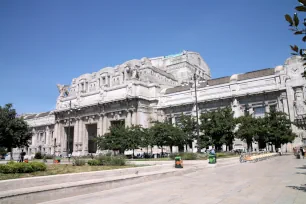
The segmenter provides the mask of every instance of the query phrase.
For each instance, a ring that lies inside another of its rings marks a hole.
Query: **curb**
[[[69,197],[77,195],[81,195],[91,193],[127,186],[137,184],[143,182],[151,181],[164,178],[171,176],[176,176],[191,173],[197,171],[197,170],[206,168],[206,166],[194,166],[187,169],[176,169],[166,170],[162,173],[158,172],[153,172],[145,173],[142,175],[131,175],[112,178],[106,179],[94,180],[90,180],[75,182],[43,186],[8,191],[0,193],[0,204],[21,204],[25,203],[29,204],[34,203],[50,201]]]

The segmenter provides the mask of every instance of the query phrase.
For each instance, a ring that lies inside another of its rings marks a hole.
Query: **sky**
[[[179,53],[185,50],[199,52],[210,68],[213,79],[214,78],[266,68],[271,68],[284,63],[291,53],[289,45],[294,44],[300,45],[302,41],[288,30],[288,24],[284,18],[285,13],[294,14],[294,7],[298,5],[297,0],[258,0],[254,1],[244,0],[187,0],[151,0],[114,0],[110,1],[98,0],[83,1],[77,0],[22,1],[0,0],[0,106],[12,102],[18,113],[29,113],[49,111],[55,108],[56,100],[59,95],[56,84],[70,84],[72,79],[86,73],[91,73],[99,70],[104,67],[117,65],[131,59],[139,59],[143,57],[155,57]]]

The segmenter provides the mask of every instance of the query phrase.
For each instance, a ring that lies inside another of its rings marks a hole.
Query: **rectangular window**
[[[270,111],[276,111],[277,110],[276,105],[271,105],[270,107]]]
[[[254,107],[254,116],[257,117],[264,117],[265,113],[265,107]]]

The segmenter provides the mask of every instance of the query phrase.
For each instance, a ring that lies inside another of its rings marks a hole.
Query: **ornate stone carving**
[[[149,67],[147,66],[151,67],[152,65],[151,61],[147,58],[145,57],[141,59],[141,66],[144,67]]]
[[[306,114],[306,112],[304,100],[302,88],[296,88],[295,93],[295,99],[294,104],[295,108],[295,112],[297,116]]]
[[[99,95],[100,93],[100,101],[103,102],[106,95],[106,92],[102,89],[101,88]]]
[[[131,83],[130,82],[127,86],[127,92],[126,90],[127,96],[132,96],[132,88],[133,84]]]
[[[67,97],[69,94],[69,86],[65,85],[57,84],[58,92],[59,90],[60,96],[59,95],[60,98]]]

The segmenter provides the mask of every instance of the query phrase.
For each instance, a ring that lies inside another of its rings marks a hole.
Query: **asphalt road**
[[[48,202],[48,204],[65,204],[69,203],[78,204],[94,204],[98,203],[119,204],[140,204],[144,203],[149,204],[209,204],[217,203],[222,204],[254,204],[252,203],[267,204],[278,203],[289,204],[293,203],[300,204],[306,204],[306,160],[296,159],[291,155],[277,157],[269,160],[253,163],[245,163],[232,166],[228,166],[205,169],[191,174],[187,174],[179,177],[170,177],[166,179],[158,180],[120,188],[89,194]]]

